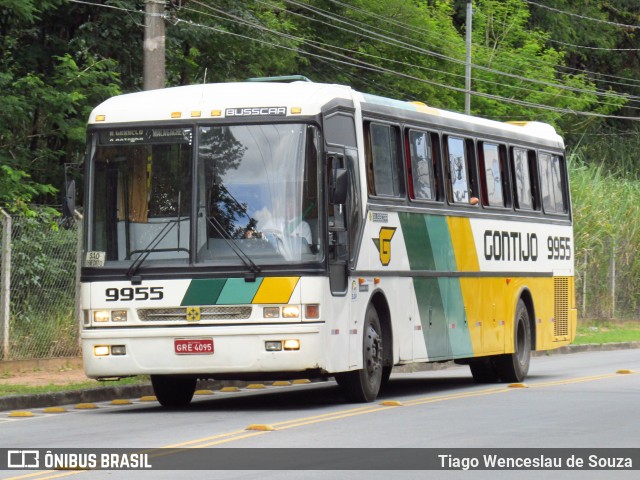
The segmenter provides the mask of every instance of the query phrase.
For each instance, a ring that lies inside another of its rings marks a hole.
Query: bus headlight
[[[299,350],[300,348],[300,341],[296,339],[288,339],[283,341],[283,346],[284,350]]]
[[[282,310],[283,318],[298,318],[300,314],[300,310],[299,306],[295,305],[290,305],[282,307]]]
[[[111,317],[111,312],[107,310],[97,310],[99,311],[94,311],[93,316],[94,321],[97,322],[106,322],[110,321]]]
[[[97,356],[108,356],[110,351],[110,347],[107,345],[94,345],[93,349],[94,351],[94,355]]]

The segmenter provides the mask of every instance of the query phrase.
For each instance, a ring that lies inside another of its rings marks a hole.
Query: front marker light
[[[309,304],[305,306],[305,318],[308,319],[319,319],[320,315],[318,314],[320,313],[319,306],[318,304]]]
[[[299,306],[293,305],[290,305],[282,307],[282,312],[283,318],[298,318],[300,314],[300,310]]]
[[[110,347],[107,345],[95,345],[93,349],[94,351],[94,356],[108,356],[110,351]]]
[[[288,340],[284,340],[283,345],[284,350],[299,350],[300,348],[300,341],[296,339],[286,339]]]
[[[108,322],[111,318],[111,312],[107,310],[97,310],[99,311],[94,311],[93,316],[95,322]]]

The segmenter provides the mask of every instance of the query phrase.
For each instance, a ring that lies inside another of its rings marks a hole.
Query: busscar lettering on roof
[[[255,116],[286,116],[287,107],[248,107],[244,108],[227,108],[225,111],[225,116],[228,117]]]

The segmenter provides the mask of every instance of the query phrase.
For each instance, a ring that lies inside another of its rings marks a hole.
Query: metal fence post
[[[1,286],[0,291],[0,325],[2,325],[3,337],[3,360],[9,360],[10,352],[9,342],[10,336],[10,291],[11,269],[11,260],[12,218],[2,209],[0,209],[3,227],[2,232],[2,249],[1,258],[0,281]]]
[[[583,283],[582,288],[583,292],[582,297],[582,318],[585,319],[587,310],[587,299],[588,265],[588,250],[585,250],[584,256],[583,279]]]
[[[616,240],[614,237],[612,240],[611,265],[611,319],[615,319],[616,307]]]
[[[75,316],[78,322],[78,347],[81,352],[82,343],[81,336],[83,325],[83,314],[81,310],[81,302],[80,275],[82,263],[83,230],[82,228],[83,222],[83,215],[76,211],[74,213],[74,218],[76,225],[78,238],[77,239],[76,264],[75,300],[75,306],[74,310]]]

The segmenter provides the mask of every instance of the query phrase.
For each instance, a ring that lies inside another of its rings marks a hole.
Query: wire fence
[[[0,209],[0,236],[1,240],[0,277],[0,360],[12,360],[75,357],[80,355],[79,338],[77,275],[78,244],[81,222],[75,219],[55,228],[48,219],[36,218],[11,217]],[[579,320],[640,320],[640,274],[640,255],[635,254],[634,246],[623,241],[611,239],[596,250],[582,250],[576,253],[576,298]]]
[[[637,253],[637,245],[632,245],[629,241],[610,238],[601,244],[597,249],[587,250],[582,250],[576,254],[576,297],[579,318],[583,320],[640,320],[640,257]]]
[[[60,225],[52,224],[51,220],[41,217],[27,218],[10,216],[0,210],[1,225],[0,294],[0,360],[15,360],[72,357],[80,355],[78,335],[76,278],[78,243],[80,222],[73,219]]]

